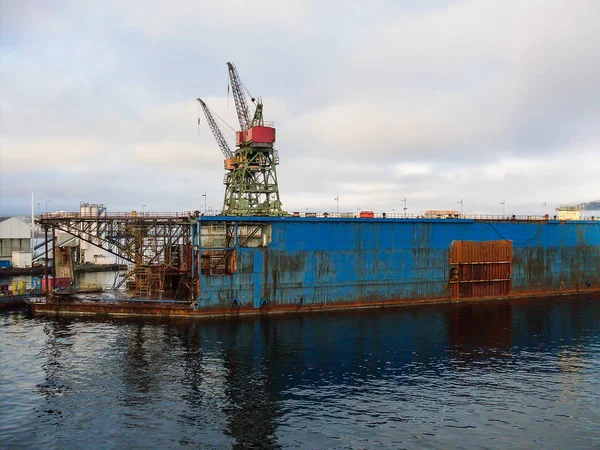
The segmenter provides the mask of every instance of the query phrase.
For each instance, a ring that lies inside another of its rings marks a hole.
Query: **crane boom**
[[[227,62],[230,80],[237,112],[239,123],[240,123],[241,131],[247,131],[251,124],[251,120],[250,113],[246,98],[242,87],[243,85],[234,64],[230,62]]]
[[[199,98],[196,99],[201,105],[205,115],[210,128],[222,152],[226,158],[232,158],[233,154],[228,144],[217,125],[210,111],[205,103]]]

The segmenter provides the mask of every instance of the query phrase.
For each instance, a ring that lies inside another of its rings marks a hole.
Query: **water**
[[[148,320],[119,319],[107,320],[27,318],[23,313],[0,314],[0,447],[5,448],[229,448],[233,447],[342,448],[600,448],[600,300],[581,298],[478,304],[424,306],[388,310],[288,316],[279,318],[218,321]]]

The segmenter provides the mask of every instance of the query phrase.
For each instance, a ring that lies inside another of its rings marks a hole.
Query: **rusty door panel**
[[[449,285],[451,298],[467,298],[508,295],[511,290],[511,281],[513,252],[512,241],[505,240],[480,242],[474,241],[453,241],[451,245],[449,262],[450,266],[450,278]]]

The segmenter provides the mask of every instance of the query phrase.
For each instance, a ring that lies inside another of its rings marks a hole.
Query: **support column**
[[[56,236],[55,227],[52,227],[52,242],[53,262],[52,272],[53,274],[53,290],[57,289],[56,288],[56,240]]]
[[[44,272],[45,280],[45,292],[47,298],[48,296],[49,289],[48,264],[48,228],[44,226],[45,236],[45,268]]]

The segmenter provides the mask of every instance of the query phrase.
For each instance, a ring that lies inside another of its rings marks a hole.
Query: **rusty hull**
[[[303,304],[271,306],[265,306],[260,308],[244,307],[214,308],[197,310],[190,306],[147,303],[118,302],[54,301],[49,300],[45,302],[28,303],[28,307],[33,314],[47,316],[98,316],[121,317],[159,317],[182,318],[224,318],[262,316],[289,314],[301,314],[334,311],[348,311],[364,309],[378,309],[431,304],[478,302],[505,300],[530,300],[542,298],[588,295],[600,301],[600,287],[595,289],[567,290],[555,292],[521,293],[515,293],[503,296],[491,296],[460,299],[443,298],[429,299],[365,300],[351,303],[345,302],[333,302],[319,305]]]
[[[90,305],[84,302],[36,304],[31,306],[36,313],[136,315],[198,317],[253,315],[385,307],[408,304],[562,295],[583,292],[597,292],[600,288],[600,221],[534,221],[447,219],[326,218],[291,217],[201,217],[191,223],[190,244],[195,270],[189,269],[188,276],[198,282],[195,299],[190,306],[122,303]]]

